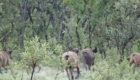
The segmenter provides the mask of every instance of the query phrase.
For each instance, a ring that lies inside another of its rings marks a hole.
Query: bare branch
[[[0,38],[0,42],[4,40],[12,31],[12,29],[10,29],[5,35]]]

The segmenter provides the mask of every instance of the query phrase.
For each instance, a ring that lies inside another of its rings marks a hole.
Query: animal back
[[[5,66],[9,64],[9,57],[7,53],[3,51],[0,51],[0,56],[2,65]]]

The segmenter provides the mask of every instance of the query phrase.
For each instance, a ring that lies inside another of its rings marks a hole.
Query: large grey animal
[[[90,71],[91,67],[92,65],[93,67],[95,58],[94,52],[95,54],[97,52],[97,48],[95,47],[96,48],[92,50],[92,49],[88,47],[83,50],[82,51],[80,55],[80,59],[81,61],[84,65],[87,71],[88,68]]]
[[[0,51],[0,72],[2,75],[1,67],[3,67],[7,72],[7,70],[6,66],[10,65],[10,60],[12,57],[11,53],[12,55],[12,51],[10,50],[8,51]]]

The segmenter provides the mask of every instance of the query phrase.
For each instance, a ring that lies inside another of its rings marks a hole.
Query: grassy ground
[[[139,80],[140,76],[139,75],[140,71],[138,66],[138,68],[136,68],[136,73],[134,76],[132,73],[132,68],[127,66],[129,65],[126,62],[121,65],[115,64],[117,65],[113,65],[109,66],[111,65],[109,64],[105,61],[100,61],[96,63],[94,67],[95,69],[95,71],[86,71],[82,66],[82,64],[80,67],[81,75],[79,79],[76,80]],[[34,79],[32,80],[55,80],[55,79],[57,72],[57,68],[53,67],[42,67],[40,72],[38,73],[37,74],[38,69],[37,67],[34,75]],[[26,72],[26,70],[21,71],[23,70],[12,69],[15,71],[12,73],[12,75],[10,69],[6,74],[3,69],[3,74],[0,75],[0,80],[30,80],[30,78],[31,74],[28,75]],[[56,80],[68,80],[68,78],[66,72],[64,72],[66,71],[62,72],[58,75]],[[78,73],[74,72],[74,76],[78,75],[76,74]]]
[[[34,75],[34,80],[55,80],[55,78],[58,70],[56,69],[58,68],[52,67],[42,67],[39,73],[38,72],[37,73],[38,69],[37,67]],[[0,80],[30,80],[31,73],[29,74],[26,73],[26,70],[20,71],[22,70],[12,70],[14,71],[11,75],[11,71],[9,69],[7,73],[6,74],[4,70],[3,69],[3,74],[0,75]],[[65,72],[61,72],[57,75],[57,79],[56,80],[68,80],[68,78],[66,72],[64,71]],[[80,69],[82,69],[81,72],[82,70],[81,75],[82,73],[81,77],[85,71],[86,72],[83,68],[82,68]],[[75,70],[73,73],[74,73],[74,76],[78,75],[77,74]],[[79,80],[84,80],[86,79],[78,78],[80,79],[76,79]]]

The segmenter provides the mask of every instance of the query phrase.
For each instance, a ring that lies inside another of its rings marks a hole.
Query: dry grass
[[[42,67],[39,73],[37,73],[38,69],[39,68],[36,68],[34,76],[34,80],[55,80],[56,75],[58,72],[56,71],[58,71],[56,67]],[[26,71],[26,70],[21,71],[23,70],[18,70],[14,69],[13,71],[15,71],[11,74],[10,70],[9,69],[7,73],[6,74],[4,70],[3,69],[3,74],[0,75],[0,80],[30,80],[30,78],[31,74],[27,74]],[[59,74],[57,76],[56,80],[68,80],[68,78],[66,72],[65,71],[63,72],[59,72]],[[80,70],[82,71],[81,74],[85,73],[87,71],[83,70]],[[79,80],[86,80],[82,78],[78,78],[80,79],[76,79]],[[76,74],[78,73],[74,72],[74,76],[78,75]],[[83,69],[82,67],[81,69]]]

